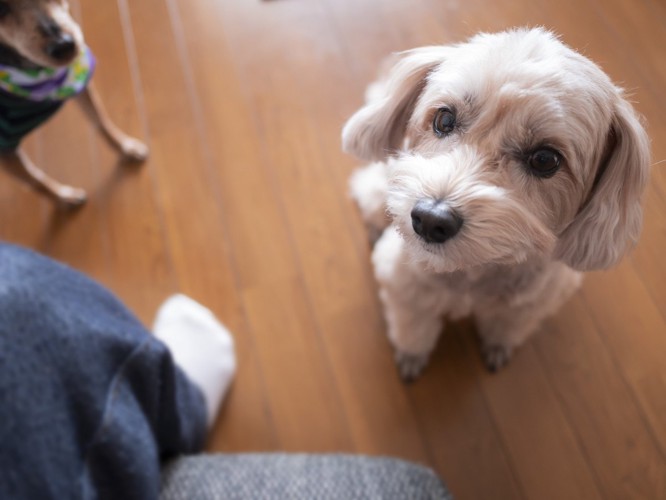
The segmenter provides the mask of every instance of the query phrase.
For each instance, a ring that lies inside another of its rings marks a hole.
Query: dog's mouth
[[[552,250],[553,238],[532,224],[522,225],[520,230],[516,231],[517,225],[513,224],[497,226],[502,221],[497,221],[493,226],[498,228],[489,230],[473,220],[466,220],[458,233],[441,242],[433,241],[417,233],[413,227],[412,220],[403,217],[394,219],[394,226],[406,244],[407,252],[413,260],[436,272],[450,272],[473,269],[491,265],[510,265],[522,262],[536,255],[545,255]]]
[[[25,55],[14,48],[8,45],[0,43],[0,64],[26,70],[32,70],[44,68],[56,68],[69,66],[80,54],[80,50],[78,44],[72,40],[66,39],[64,40],[48,44],[36,55]]]
[[[409,246],[418,251],[423,251],[435,257],[442,257],[445,251],[445,247],[450,246],[453,240],[449,240],[445,242],[437,242],[429,241],[425,238],[417,233],[412,227],[404,227],[402,224],[398,223],[393,225],[401,238],[410,244]]]
[[[520,250],[514,254],[510,253],[495,255],[491,257],[487,256],[476,255],[475,252],[463,253],[459,249],[455,248],[455,240],[451,240],[444,243],[432,243],[427,241],[416,235],[412,234],[408,242],[408,246],[412,258],[422,262],[428,268],[436,272],[444,272],[448,273],[468,270],[493,265],[505,265],[523,261],[525,257]],[[517,257],[518,253],[522,256]]]
[[[441,255],[442,248],[443,244],[435,244],[427,242],[423,240],[421,240],[421,245],[423,249],[423,250],[432,255]]]

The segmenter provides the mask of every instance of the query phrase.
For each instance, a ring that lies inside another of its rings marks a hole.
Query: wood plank
[[[174,72],[170,64],[159,64],[167,53],[170,59],[182,53],[172,31],[169,12],[162,1],[150,1],[135,3],[119,0],[120,10],[131,20],[146,110],[151,118],[151,163],[154,167],[161,217],[164,222],[166,239],[180,290],[210,307],[234,332],[240,362],[238,375],[223,425],[227,428],[225,443],[232,450],[237,444],[237,438],[243,438],[244,447],[270,449],[276,441],[264,397],[256,397],[264,392],[261,370],[251,356],[252,340],[247,331],[247,321],[236,293],[236,278],[221,210],[218,183],[211,179],[209,170],[200,167],[206,165],[206,157],[195,125],[197,118],[192,111],[193,107],[186,82],[181,72]],[[152,19],[162,30],[136,30],[136,20]],[[243,426],[249,411],[252,416],[252,429]],[[213,435],[213,446],[221,435]]]
[[[534,350],[529,343],[515,353],[510,366],[495,376],[484,371],[479,358],[477,362],[478,374],[483,392],[488,401],[491,413],[502,435],[503,441],[510,455],[514,470],[528,498],[578,498],[582,499],[601,498],[596,478],[581,447],[571,424],[564,413],[551,382]],[[472,336],[467,336],[469,348],[478,349],[477,343],[470,340]]]
[[[266,377],[266,389],[282,450],[320,452],[353,450],[345,414],[329,363],[310,312],[300,279],[296,277],[291,280],[282,279],[277,282],[248,289],[243,294],[251,327],[256,339],[257,352]],[[302,422],[310,422],[306,427]]]
[[[654,389],[660,386],[666,376],[666,322],[661,311],[653,303],[644,285],[632,270],[627,261],[612,273],[596,273],[588,278],[584,291],[587,306],[605,341],[616,359],[622,374],[631,387],[656,437],[662,456],[666,456],[666,427],[661,410],[666,404],[666,392],[659,392]]]
[[[348,406],[363,405],[367,419],[387,419],[388,414],[404,421],[413,420],[402,386],[394,379],[373,379],[372,400],[368,392],[361,392],[357,380],[364,368],[350,361],[358,351],[365,352],[367,345],[374,341],[364,336],[355,336],[350,342],[346,334],[331,324],[342,310],[348,314],[361,308],[367,311],[374,303],[374,298],[364,291],[371,286],[366,269],[367,263],[360,260],[346,221],[337,208],[338,193],[331,187],[327,157],[316,140],[316,131],[324,109],[314,110],[299,97],[309,95],[319,83],[307,70],[318,64],[333,64],[334,49],[322,42],[328,40],[324,13],[314,5],[306,8],[285,3],[275,3],[268,8],[260,4],[228,5],[233,11],[223,16],[231,47],[245,47],[252,41],[253,51],[235,59],[242,71],[242,78],[254,82],[250,97],[254,115],[259,121],[268,155],[273,164],[282,204],[284,208],[315,317],[336,372],[346,375],[337,379],[344,404]],[[395,445],[384,432],[393,425],[368,427],[350,411],[349,423],[356,441],[362,427],[364,434],[363,442],[355,441],[360,451],[372,453],[389,453],[395,450]],[[426,461],[420,435],[413,424],[406,427],[399,450],[411,457]],[[315,39],[323,44],[318,51],[288,53],[272,42],[273,38],[296,47],[316,47]],[[265,71],[264,60],[271,60],[274,65],[270,74]],[[367,323],[375,317],[356,327],[365,332],[369,330]],[[295,82],[292,74],[300,74],[304,77]],[[266,95],[273,96],[268,104],[262,98]],[[373,367],[386,363],[372,360]],[[373,403],[379,398],[383,399],[383,405]],[[389,408],[387,412],[380,412],[380,408]],[[226,22],[235,17],[235,23]]]
[[[90,191],[90,203],[98,207],[103,222],[107,248],[106,257],[112,270],[124,269],[124,273],[110,272],[104,280],[138,315],[146,324],[150,324],[158,304],[175,291],[175,276],[165,244],[164,228],[159,213],[154,186],[153,164],[150,159],[144,164],[124,164],[119,153],[111,147],[97,130],[90,130],[89,134],[96,171],[95,185]],[[141,99],[140,78],[136,65],[130,62],[136,58],[136,50],[131,35],[131,27],[125,27],[123,18],[116,2],[97,3],[90,0],[81,0],[83,27],[87,42],[98,60],[93,82],[111,119],[128,134],[148,141],[147,115]],[[79,111],[79,120],[87,119]]]
[[[575,431],[588,459],[594,468],[604,498],[664,498],[666,494],[666,470],[663,455],[658,448],[636,401],[631,387],[627,384],[604,343],[602,336],[595,333],[596,328],[589,315],[587,303],[578,296],[561,311],[557,318],[549,322],[543,335],[535,341],[541,358],[548,369],[551,381],[556,388],[564,410]],[[609,302],[607,313],[613,308]]]
[[[91,129],[75,107],[74,103],[68,101],[53,119],[45,124],[40,131],[43,142],[38,154],[34,159],[37,164],[60,182],[85,189],[91,196],[85,206],[75,210],[58,209],[52,206],[49,217],[42,250],[58,260],[62,261],[102,281],[108,277],[106,233],[99,203],[91,194],[94,189],[97,175],[92,146]]]
[[[246,92],[233,61],[224,32],[220,30],[221,14],[216,2],[202,2],[182,8],[172,1],[167,4],[179,32],[180,44],[191,70],[185,78],[195,101],[192,111],[198,125],[197,132],[205,146],[206,165],[220,191],[220,202],[233,253],[240,287],[251,287],[267,279],[274,280],[280,275],[289,277],[295,274],[296,266],[292,244],[285,227],[284,215],[274,186],[275,180],[270,168],[271,162],[263,150],[259,126],[247,101]]]
[[[478,352],[476,345],[470,350],[465,339],[470,336],[472,327],[468,322],[458,324],[449,324],[440,340],[427,369],[421,378],[409,388],[410,398],[416,409],[417,417],[425,435],[435,466],[441,473],[456,498],[485,500],[491,493],[494,499],[506,499],[527,498],[516,475],[505,443],[490,412],[479,381]],[[470,480],[471,471],[474,471],[474,480]]]
[[[38,193],[29,186],[9,174],[4,169],[0,169],[0,238],[5,241],[43,251],[49,234],[48,222],[54,209],[53,204],[42,195]],[[36,130],[23,141],[22,147],[30,157],[34,159],[39,156],[39,150],[42,144],[40,131]]]

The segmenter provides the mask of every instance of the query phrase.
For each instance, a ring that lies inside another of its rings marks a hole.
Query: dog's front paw
[[[483,347],[482,354],[485,366],[491,372],[495,373],[509,362],[512,352],[512,348],[501,345],[487,345]]]
[[[121,152],[125,160],[139,162],[144,161],[149,156],[149,149],[144,143],[136,139],[129,137],[122,139],[120,146]]]
[[[413,354],[400,351],[396,351],[395,360],[401,377],[404,382],[409,383],[414,382],[420,375],[428,364],[429,356],[428,354]]]

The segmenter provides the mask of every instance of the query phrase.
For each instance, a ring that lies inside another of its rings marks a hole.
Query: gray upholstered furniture
[[[164,467],[161,500],[366,500],[373,499],[418,500],[450,500],[451,496],[438,476],[428,468],[396,459],[363,457],[347,455],[267,454],[249,454],[233,455],[221,454],[186,457],[172,461]]]

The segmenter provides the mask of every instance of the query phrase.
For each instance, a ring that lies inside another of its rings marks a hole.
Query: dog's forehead
[[[594,93],[595,89],[612,87],[606,75],[593,63],[563,44],[549,33],[534,30],[520,33],[507,33],[475,37],[470,42],[453,47],[439,66],[430,73],[428,80],[428,89],[433,93],[442,92],[465,96],[469,98],[482,98],[490,94],[519,99],[524,96],[560,97],[566,93],[570,102],[578,96],[582,98],[589,92]]]
[[[611,118],[611,103],[617,91],[603,71],[591,61],[566,46],[549,33],[539,30],[477,36],[467,43],[454,46],[447,51],[440,64],[431,71],[415,107],[411,124],[429,127],[434,111],[443,106],[455,108],[468,125],[481,117],[484,127],[475,129],[485,134],[492,128],[495,133],[514,134],[528,129],[534,140],[556,137],[575,145],[585,139],[579,132],[605,130]]]

